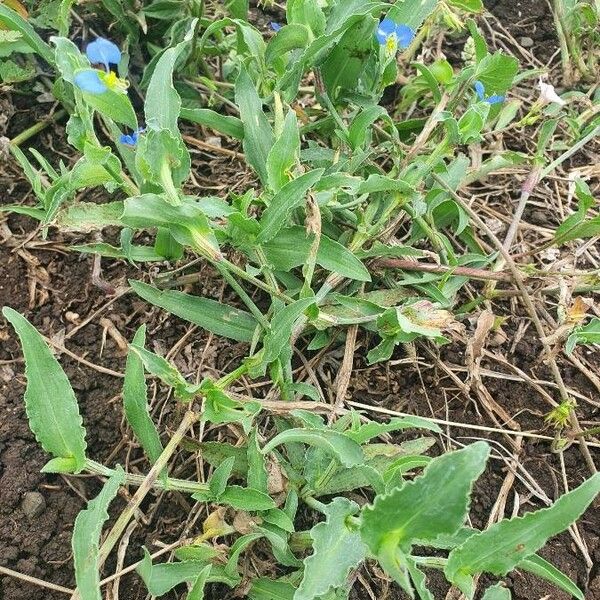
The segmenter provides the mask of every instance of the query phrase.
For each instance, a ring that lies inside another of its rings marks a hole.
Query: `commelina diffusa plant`
[[[485,141],[487,134],[547,118],[532,166],[539,180],[558,165],[544,162],[544,149],[569,103],[542,79],[540,101],[519,121],[520,101],[509,92],[516,81],[536,80],[540,73],[519,72],[517,59],[502,52],[491,53],[470,14],[481,10],[481,0],[407,0],[396,3],[360,0],[289,0],[285,18],[264,35],[248,21],[247,2],[232,0],[217,20],[204,14],[204,2],[147,2],[140,13],[129,0],[102,2],[119,23],[123,45],[98,36],[84,50],[68,38],[71,2],[62,0],[57,36],[43,41],[13,0],[0,5],[6,52],[36,54],[54,75],[52,92],[68,114],[67,140],[81,156],[74,166],[57,171],[35,151],[36,164],[15,144],[10,148],[31,183],[38,205],[7,207],[40,220],[43,227],[100,234],[108,225],[121,228],[120,246],[101,241],[73,247],[73,251],[158,265],[192,256],[211,263],[238,296],[245,309],[170,289],[170,272],[157,275],[153,285],[132,279],[131,288],[141,299],[217,335],[249,344],[248,355],[230,375],[192,385],[168,360],[146,349],[143,325],[131,340],[122,394],[125,416],[152,466],[145,477],[97,463],[86,453],[86,435],[71,384],[41,336],[25,318],[8,307],[2,311],[21,339],[26,363],[26,407],[31,429],[51,458],[43,471],[55,473],[93,472],[108,478],[101,492],[76,519],[72,543],[78,599],[101,600],[100,570],[151,488],[176,490],[212,507],[201,537],[175,551],[176,561],[159,564],[146,552],[137,568],[150,594],[158,597],[187,582],[189,600],[199,600],[214,581],[236,589],[254,600],[348,599],[355,570],[372,558],[410,597],[431,600],[426,571],[436,568],[468,598],[473,598],[482,572],[500,579],[516,568],[548,580],[575,598],[585,598],[575,584],[536,552],[581,515],[600,491],[600,475],[595,475],[548,507],[477,530],[467,526],[472,487],[486,466],[491,447],[481,441],[433,459],[425,455],[433,440],[426,436],[401,446],[373,442],[381,434],[410,428],[438,432],[436,424],[411,416],[377,424],[352,411],[329,423],[314,412],[292,410],[267,422],[268,404],[231,391],[240,377],[269,379],[283,401],[324,400],[316,387],[293,378],[292,357],[296,340],[310,337],[309,350],[323,349],[350,325],[363,327],[379,339],[368,355],[369,362],[389,360],[396,346],[424,338],[442,344],[459,324],[455,318],[457,292],[469,281],[464,267],[480,268],[507,259],[500,248],[483,247],[474,233],[483,223],[457,192],[465,181],[475,182],[497,167],[530,160],[513,152],[491,157],[474,169],[460,148]],[[245,160],[256,175],[257,185],[225,197],[189,195],[186,186],[192,163],[178,124],[183,119],[242,142]],[[243,432],[245,445],[205,445],[202,458],[214,468],[207,482],[170,478],[169,462],[189,427],[197,421],[234,426]],[[146,374],[160,379],[187,408],[181,424],[165,445],[149,414]],[[440,59],[427,64],[414,58],[429,33],[443,27],[468,31],[461,70]],[[583,180],[575,183],[581,209],[556,230],[555,245],[600,234],[598,218],[589,218],[590,192]],[[401,281],[384,268],[400,258],[424,256],[423,248],[437,256],[443,272],[405,274]],[[240,556],[259,540],[273,552],[270,573],[241,573]],[[125,483],[138,489],[101,543],[108,506]],[[600,321],[572,321],[567,347],[598,341]],[[598,133],[598,123],[570,118],[575,149]],[[294,530],[300,502],[323,517],[308,533]],[[227,103],[237,116],[224,115],[200,103],[198,86]],[[139,47],[147,19],[158,20],[167,48],[160,39]],[[245,530],[236,534],[217,506],[249,516]],[[401,76],[402,96],[396,107],[385,108],[381,96]],[[101,204],[84,201],[79,191],[103,187],[111,199]],[[486,600],[511,598],[501,581],[483,592]],[[363,507],[343,495],[361,487],[372,501]],[[254,287],[271,299],[265,311],[252,300]],[[562,397],[561,424],[566,427],[573,405]],[[209,542],[223,535],[230,541],[225,554]],[[153,234],[153,245],[135,243],[137,232]],[[403,116],[413,104],[422,110],[418,119]],[[406,233],[403,244],[391,243],[400,227]],[[313,99],[304,111],[296,101],[307,94]],[[277,471],[283,484],[274,490],[272,472]],[[143,74],[128,68],[145,63]]]

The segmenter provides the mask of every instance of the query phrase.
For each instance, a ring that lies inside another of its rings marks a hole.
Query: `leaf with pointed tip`
[[[269,186],[274,192],[278,192],[290,179],[290,172],[298,160],[300,149],[300,139],[296,113],[290,109],[285,119],[281,133],[273,145],[268,155],[266,168],[269,182]]]
[[[358,443],[362,444],[377,436],[394,431],[411,428],[417,428],[426,429],[436,432],[441,432],[439,426],[426,419],[414,416],[409,417],[395,418],[390,419],[387,423],[381,423],[374,421],[362,424],[356,429],[350,429],[345,432],[346,435]]]
[[[144,450],[152,464],[158,459],[163,450],[158,432],[150,416],[147,397],[147,389],[145,378],[143,362],[136,353],[130,350],[127,357],[123,390],[123,402],[125,414],[128,422],[132,429],[135,436]],[[145,335],[146,329],[145,325],[141,325],[134,337],[132,343],[141,347],[145,346]]]
[[[325,169],[316,169],[303,174],[287,183],[274,195],[269,205],[264,211],[260,220],[260,224],[261,230],[257,237],[257,242],[261,244],[267,242],[277,235],[280,229],[285,225],[291,211],[302,204],[308,191],[319,179],[323,173]]]
[[[99,569],[99,552],[100,538],[103,525],[109,516],[107,510],[110,503],[116,496],[120,486],[125,480],[125,472],[118,466],[113,475],[109,478],[96,498],[88,502],[87,508],[80,512],[75,521],[72,539],[73,556],[76,584],[81,600],[101,600]]]
[[[85,464],[85,453],[86,449],[85,432],[74,392],[65,373],[40,334],[26,318],[11,308],[3,307],[2,314],[13,326],[21,342],[25,359],[25,372],[27,380],[27,387],[25,393],[25,406],[30,428],[45,451],[57,458],[72,461],[73,472],[80,472]],[[67,466],[68,462],[62,461],[61,472]]]
[[[268,182],[267,165],[268,156],[274,141],[273,131],[263,111],[263,104],[244,66],[242,64],[235,86],[235,100],[239,108],[241,121],[244,125],[244,133],[243,146],[247,161],[257,173],[265,186]]]
[[[532,555],[544,545],[548,539],[563,531],[580,517],[600,491],[600,474],[596,474],[577,488],[559,498],[552,506],[517,517],[503,520],[482,531],[471,536],[462,544],[451,552],[444,571],[447,579],[458,584],[461,577],[486,572],[494,575],[503,576],[516,567],[524,559]]]
[[[195,580],[194,584],[187,597],[186,600],[204,600],[204,592],[206,583],[212,567],[211,565],[208,565],[202,569]]]
[[[338,432],[332,430],[310,429],[288,429],[279,434],[266,444],[262,451],[264,455],[271,451],[276,447],[282,444],[298,442],[322,448],[334,455],[344,466],[351,467],[363,463],[365,459],[362,449],[358,444],[346,436]]]
[[[358,566],[365,557],[368,549],[362,542],[358,533],[350,529],[347,524],[348,517],[357,513],[359,509],[357,504],[347,499],[339,497],[324,507],[326,521],[319,523],[311,529],[310,534],[313,541],[313,553],[304,560],[304,575],[299,587],[294,596],[294,600],[311,600],[325,594],[332,588],[337,588],[344,585],[350,571]]]
[[[421,600],[435,600],[434,597],[427,587],[427,579],[425,574],[420,570],[415,562],[412,558],[408,557],[406,561],[408,572],[415,590]]]
[[[489,453],[489,446],[483,442],[478,442],[460,450],[445,454],[432,460],[419,477],[386,495],[376,497],[373,505],[365,508],[362,513],[361,532],[362,539],[368,544],[373,553],[377,555],[384,546],[388,549],[399,547],[406,551],[416,540],[423,541],[434,540],[439,534],[452,534],[462,526],[468,513],[470,495],[473,483],[483,472]]]
[[[252,340],[257,324],[256,319],[249,313],[213,300],[196,296],[173,290],[160,290],[152,286],[139,281],[130,280],[130,285],[141,298],[181,318],[219,335],[239,341],[248,342]]]
[[[584,594],[573,581],[550,563],[544,559],[537,555],[531,555],[520,562],[517,566],[518,569],[526,571],[546,580],[565,591],[578,600],[585,600]]]

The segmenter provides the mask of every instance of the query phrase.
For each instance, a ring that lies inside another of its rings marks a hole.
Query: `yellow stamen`
[[[396,35],[393,33],[387,37],[385,45],[386,51],[387,53],[392,54],[396,52],[397,46],[397,40]]]
[[[112,71],[103,75],[103,79],[106,86],[110,89],[118,92],[125,93],[129,85],[128,81],[120,78]]]

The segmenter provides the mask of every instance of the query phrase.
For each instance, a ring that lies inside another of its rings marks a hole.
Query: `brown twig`
[[[570,398],[551,347],[546,340],[546,334],[536,310],[534,303],[525,286],[522,275],[510,254],[505,249],[500,241],[485,223],[461,197],[441,178],[433,172],[431,176],[451,195],[453,199],[467,214],[478,227],[483,230],[503,257],[513,276],[514,281],[521,293],[522,298],[530,317],[533,322],[540,340],[543,346],[546,358],[558,387],[562,402],[569,402]],[[587,465],[591,473],[597,472],[593,459],[586,444],[585,438],[580,435],[581,431],[577,417],[573,411],[571,411],[570,419],[574,432]]]
[[[431,263],[424,263],[407,259],[393,258],[383,258],[375,260],[371,265],[382,268],[392,268],[407,271],[413,271],[440,274],[449,274],[468,277],[474,279],[508,282],[512,282],[512,278],[509,274],[501,272],[493,272],[488,270],[468,267],[439,265]]]

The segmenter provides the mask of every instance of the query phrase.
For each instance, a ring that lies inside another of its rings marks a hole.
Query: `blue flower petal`
[[[282,27],[282,25],[276,22],[271,22],[270,25],[273,31],[278,32]]]
[[[133,147],[137,145],[139,139],[139,135],[145,132],[145,128],[139,128],[130,134],[122,134],[119,139],[121,144]]]
[[[104,82],[100,78],[98,72],[95,70],[90,69],[88,70],[81,71],[75,75],[74,80],[75,85],[85,92],[93,94],[99,94],[104,93],[108,89]]]
[[[486,102],[491,105],[496,104],[503,103],[505,100],[505,96],[501,95],[493,95],[485,99]]]
[[[408,47],[414,38],[415,36],[415,31],[410,27],[406,25],[400,24],[396,26],[395,32],[398,40],[399,47],[403,49]]]
[[[477,81],[474,83],[474,87],[476,94],[480,101],[483,101],[485,98],[485,89],[484,85],[481,81]]]
[[[109,64],[119,64],[121,60],[121,52],[117,45],[110,41],[104,38],[98,38],[86,47],[86,55],[92,64],[103,64],[108,72],[109,69]]]
[[[385,45],[390,35],[397,33],[396,32],[397,24],[393,20],[389,18],[385,18],[380,22],[376,31],[376,36],[378,41],[381,45]]]

